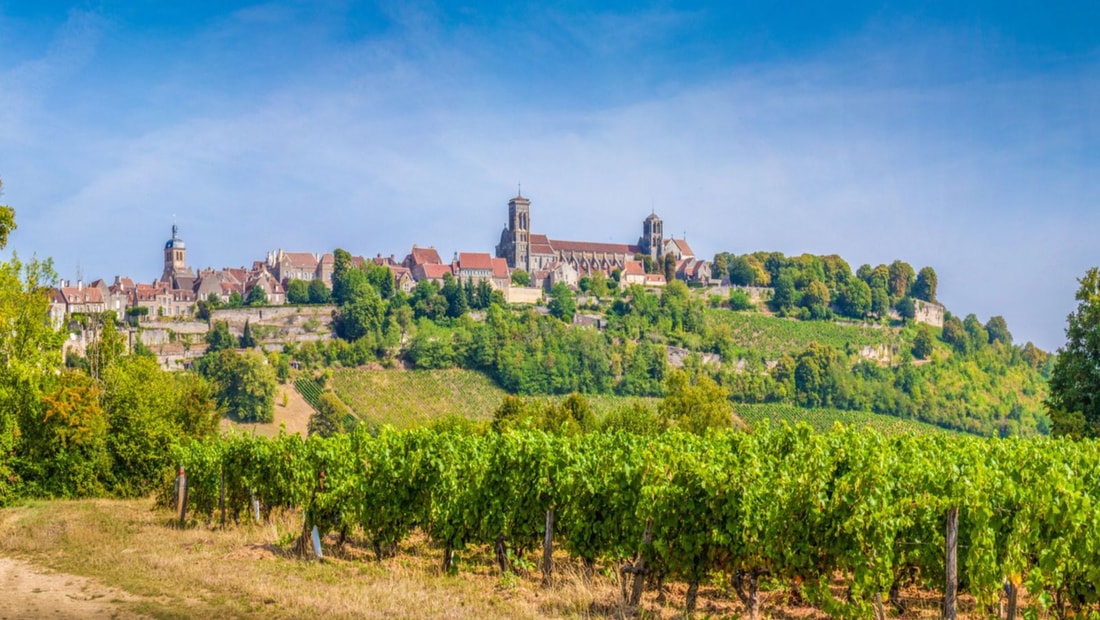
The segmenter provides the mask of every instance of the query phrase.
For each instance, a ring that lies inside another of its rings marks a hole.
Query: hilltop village
[[[696,287],[720,283],[711,279],[711,262],[696,257],[686,240],[664,237],[662,219],[652,213],[643,220],[641,235],[636,243],[609,243],[557,240],[531,231],[531,201],[519,194],[508,202],[508,221],[494,252],[456,252],[450,261],[444,261],[434,246],[414,246],[402,260],[377,254],[374,258],[353,257],[353,263],[360,268],[371,261],[392,271],[396,287],[408,293],[423,279],[442,285],[447,277],[477,286],[484,281],[502,293],[507,303],[538,304],[553,286],[562,283],[575,290],[582,279],[598,272],[622,286],[664,287],[670,274]],[[113,280],[64,282],[51,292],[50,317],[56,327],[75,317],[114,312],[116,316],[144,329],[138,336],[146,346],[160,346],[162,360],[168,367],[173,358],[201,355],[201,342],[187,340],[185,322],[194,322],[202,300],[214,307],[237,309],[267,308],[267,318],[290,316],[271,308],[296,303],[288,291],[296,280],[331,290],[335,261],[332,253],[290,252],[278,248],[250,266],[194,269],[187,261],[187,246],[176,225],[164,246],[162,273],[148,284],[127,276],[115,276]],[[229,313],[222,309],[224,319],[264,320],[263,310]],[[70,346],[82,349],[85,336],[74,328]],[[206,331],[200,325],[190,331]],[[314,320],[325,321],[319,314]]]

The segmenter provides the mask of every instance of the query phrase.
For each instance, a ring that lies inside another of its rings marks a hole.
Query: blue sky
[[[19,226],[9,245],[22,255],[52,256],[64,278],[129,275],[148,282],[159,276],[162,245],[175,218],[195,266],[247,265],[274,249],[404,255],[413,243],[437,246],[445,257],[457,250],[492,251],[518,183],[532,202],[533,229],[560,239],[634,241],[652,208],[701,255],[762,250],[841,254],[855,267],[900,259],[937,268],[941,299],[957,314],[1004,315],[1017,340],[1058,348],[1079,275],[1100,260],[1100,4],[1080,3],[770,3],[333,3],[0,2],[0,179]]]

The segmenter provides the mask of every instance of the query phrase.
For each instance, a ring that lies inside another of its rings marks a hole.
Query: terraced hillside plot
[[[709,326],[714,331],[727,337],[740,348],[755,352],[770,360],[778,359],[782,354],[795,354],[806,348],[807,344],[814,341],[832,346],[844,352],[849,346],[861,350],[866,347],[889,349],[899,342],[898,330],[893,328],[836,323],[829,321],[803,321],[776,317],[757,313],[709,310],[706,315]]]
[[[334,373],[333,386],[336,393],[365,423],[380,425],[388,424],[398,428],[412,428],[449,415],[457,415],[473,419],[489,419],[504,397],[506,393],[489,378],[481,373],[455,369],[424,371],[341,369]]]

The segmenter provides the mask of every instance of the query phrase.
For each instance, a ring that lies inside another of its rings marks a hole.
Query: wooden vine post
[[[177,483],[177,495],[176,500],[177,504],[180,527],[184,527],[186,523],[186,517],[188,493],[185,469],[181,466],[178,472]]]
[[[636,608],[640,603],[644,588],[645,580],[647,571],[645,567],[645,556],[649,548],[652,544],[652,520],[647,520],[641,547],[630,571],[634,575],[631,594],[629,601],[629,605]]]
[[[1007,590],[1007,607],[1006,620],[1016,620],[1018,612],[1018,586],[1014,581],[1010,579],[1006,588]]]
[[[549,509],[546,514],[546,523],[545,534],[543,544],[543,560],[542,564],[543,580],[542,582],[543,586],[550,586],[553,568],[553,558],[552,560],[553,545],[554,509]]]
[[[226,525],[226,493],[225,472],[223,467],[220,473],[220,492],[219,503],[221,527],[224,529]]]
[[[958,587],[957,570],[958,511],[958,507],[952,507],[947,512],[945,544],[945,573],[946,582],[943,607],[943,617],[948,620],[957,620],[957,591]]]

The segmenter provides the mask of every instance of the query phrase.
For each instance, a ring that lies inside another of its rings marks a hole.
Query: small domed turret
[[[178,233],[178,226],[174,224],[172,227],[172,237],[165,245],[165,249],[185,249],[185,245],[182,239],[179,238]]]

